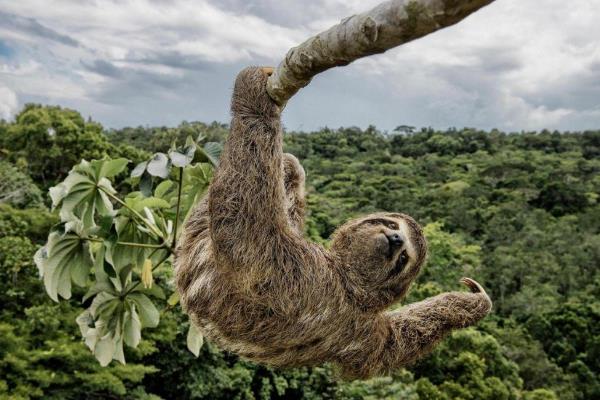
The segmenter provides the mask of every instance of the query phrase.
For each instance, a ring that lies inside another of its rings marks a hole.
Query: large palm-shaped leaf
[[[108,194],[116,193],[109,179],[122,171],[125,167],[128,161],[122,158],[113,160],[107,159],[91,161],[84,160],[72,169],[66,179],[58,185],[50,189],[50,194],[54,208],[60,207],[60,216],[62,221],[70,221],[75,217],[83,222],[85,228],[90,228],[95,225],[95,216],[96,212],[102,215],[112,215],[114,211]]]
[[[83,232],[82,222],[70,222],[65,225],[65,232],[55,231],[50,234],[46,245],[37,252],[34,259],[43,278],[45,288],[48,294],[54,301],[58,301],[58,295],[66,299],[71,297],[71,281],[80,286],[86,285],[92,263],[92,259],[88,243],[82,236]]]
[[[218,167],[219,159],[223,149],[223,147],[220,143],[216,142],[206,142],[202,148],[197,148],[197,154],[199,154],[199,160],[203,162],[206,161],[210,162],[214,167]]]

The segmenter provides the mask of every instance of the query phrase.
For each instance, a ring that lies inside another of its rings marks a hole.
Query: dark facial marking
[[[388,275],[388,279],[389,279],[399,274],[403,271],[409,260],[409,258],[408,254],[406,250],[403,250],[397,260],[393,268]]]
[[[372,218],[360,222],[357,226],[357,227],[365,225],[383,225],[391,229],[399,229],[398,223],[394,221],[389,219],[383,218]]]

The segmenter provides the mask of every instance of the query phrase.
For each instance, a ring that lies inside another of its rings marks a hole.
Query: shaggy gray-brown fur
[[[279,109],[266,92],[267,71],[253,67],[244,70],[238,75],[233,92],[231,132],[208,196],[197,205],[186,225],[180,239],[175,263],[177,284],[183,305],[202,333],[219,346],[254,361],[282,367],[307,366],[330,362],[338,364],[347,377],[364,377],[387,373],[422,356],[452,330],[475,324],[491,310],[491,300],[475,281],[463,279],[472,292],[448,292],[388,313],[386,308],[403,297],[425,261],[426,243],[420,226],[409,216],[398,213],[378,213],[348,222],[336,231],[329,250],[308,241],[302,236],[304,213],[304,171],[295,157],[282,153],[282,134]]]

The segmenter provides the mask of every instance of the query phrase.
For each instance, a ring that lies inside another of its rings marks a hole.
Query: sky
[[[292,47],[350,15],[366,11],[382,0],[70,0],[0,0],[0,118],[11,120],[23,105],[31,102],[71,107],[108,127],[176,125],[183,121],[228,122],[231,90],[237,72],[248,65],[276,65]],[[468,127],[512,131],[549,129],[570,130],[600,129],[600,0],[498,0],[458,24],[397,48],[321,74],[289,101],[282,118],[286,129],[307,131],[327,127],[375,125],[379,129],[392,131],[398,125],[444,129]]]

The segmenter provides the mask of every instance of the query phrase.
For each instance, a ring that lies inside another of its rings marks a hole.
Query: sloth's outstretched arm
[[[231,105],[232,118],[230,132],[217,172],[210,189],[209,197],[210,228],[214,249],[218,257],[228,257],[234,264],[260,267],[265,264],[273,265],[281,262],[276,258],[286,254],[283,250],[293,229],[288,220],[288,211],[283,172],[282,134],[280,120],[280,109],[271,99],[266,91],[266,83],[269,72],[267,68],[250,67],[240,72],[235,83]]]
[[[344,372],[349,376],[362,377],[388,373],[404,365],[409,364],[431,351],[433,347],[453,330],[473,325],[487,315],[491,309],[492,304],[490,299],[481,286],[476,282],[468,278],[463,278],[462,282],[468,286],[472,292],[450,292],[441,294],[417,303],[411,304],[397,311],[384,314],[382,335],[378,338],[382,341],[375,352],[362,363],[343,363]]]

